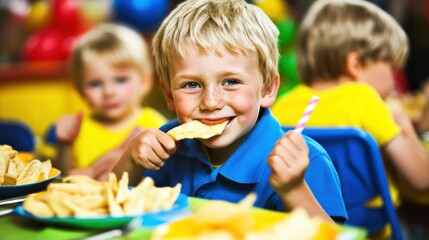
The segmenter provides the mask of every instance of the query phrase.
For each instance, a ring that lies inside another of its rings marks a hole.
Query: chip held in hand
[[[197,120],[193,120],[193,121],[183,124],[174,128],[166,133],[171,136],[175,141],[178,141],[186,138],[190,138],[190,139],[194,138],[207,139],[222,133],[224,129],[228,122],[229,121],[225,121],[221,123],[213,125],[207,125]]]

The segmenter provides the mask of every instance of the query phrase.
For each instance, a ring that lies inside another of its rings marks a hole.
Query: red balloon
[[[78,0],[53,0],[52,11],[52,19],[54,26],[58,27],[69,33],[75,32],[76,27],[78,27],[81,23],[80,17],[79,2]]]
[[[65,60],[69,57],[71,50],[73,40],[71,36],[67,36],[61,29],[50,27],[52,28],[46,28],[39,31],[30,36],[25,43],[24,47],[23,60],[26,61],[58,61]]]

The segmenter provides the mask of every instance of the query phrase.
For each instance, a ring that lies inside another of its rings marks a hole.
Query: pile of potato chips
[[[255,240],[278,239],[298,239],[302,240],[311,239],[336,239],[339,233],[338,227],[334,224],[325,222],[318,218],[310,217],[304,209],[298,208],[287,214],[279,212],[264,210],[256,210],[251,208],[253,195],[238,204],[231,203],[224,201],[211,201],[202,206],[194,213],[191,216],[172,223],[168,225],[162,225],[156,228],[152,235],[151,240],[190,239],[195,239],[202,240],[206,239],[229,240]]]
[[[125,216],[138,215],[148,212],[152,212],[171,209],[178,197],[182,186],[179,184],[174,187],[155,187],[153,179],[146,177],[135,187],[130,189],[128,185],[129,181],[128,173],[125,171],[119,181],[114,173],[110,173],[108,182],[103,182],[97,181],[82,175],[76,175],[67,177],[60,183],[50,183],[46,191],[33,194],[26,198],[23,204],[23,208],[34,215],[42,217],[79,217],[83,218],[96,217],[108,215],[113,216]]]
[[[40,160],[34,159],[27,164],[22,161],[18,155],[18,152],[8,145],[0,145],[0,185],[5,186],[15,185],[19,185],[38,182],[48,179],[50,176],[52,165],[50,159],[42,162]]]

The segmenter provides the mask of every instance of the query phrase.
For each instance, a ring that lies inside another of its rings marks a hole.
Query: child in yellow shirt
[[[387,175],[394,173],[400,181],[406,183],[409,188],[426,191],[429,187],[429,155],[420,142],[408,117],[403,113],[392,114],[383,99],[390,94],[394,86],[394,70],[403,67],[408,53],[408,40],[406,34],[396,21],[385,12],[373,4],[366,1],[347,0],[343,1],[321,0],[314,3],[307,13],[300,27],[298,53],[298,68],[303,83],[284,96],[280,97],[272,107],[273,113],[283,125],[295,125],[302,113],[297,109],[304,109],[312,95],[316,95],[321,98],[307,125],[315,127],[332,126],[352,126],[364,129],[374,137],[381,150],[386,153],[386,165],[394,170]],[[392,190],[392,199],[399,205],[398,190]],[[395,189],[396,184],[391,180],[392,188]]]
[[[143,99],[150,91],[152,86],[152,65],[148,48],[142,36],[130,28],[115,24],[101,24],[77,40],[71,59],[71,72],[76,88],[90,109],[89,113],[63,116],[56,123],[56,136],[58,143],[56,164],[64,175],[79,174],[84,174],[99,180],[105,179],[127,143],[131,137],[143,129],[161,126],[167,119],[155,109],[141,106]]]

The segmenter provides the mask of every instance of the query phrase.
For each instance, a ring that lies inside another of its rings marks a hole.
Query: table
[[[33,239],[38,240],[58,240],[81,239],[93,235],[99,231],[72,228],[61,226],[48,225],[31,220],[16,214],[10,214],[5,216],[0,217],[0,239],[21,240]],[[115,239],[138,240],[150,239],[152,228],[140,228],[130,233],[126,237],[116,238]],[[341,238],[344,239],[354,239],[358,240],[362,239],[366,239],[366,232],[357,228],[341,226],[341,232],[346,234],[351,238]],[[207,200],[197,198],[189,197],[189,211],[195,211],[209,201]],[[12,205],[0,207],[0,211],[11,206]],[[260,209],[255,209],[255,211],[267,211]]]

